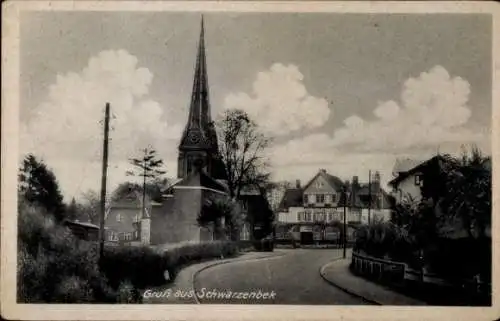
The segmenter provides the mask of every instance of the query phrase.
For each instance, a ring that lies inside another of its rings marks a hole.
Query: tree
[[[441,216],[442,220],[449,221],[455,219],[459,219],[470,238],[483,238],[486,234],[486,228],[491,225],[491,195],[492,191],[491,172],[491,158],[483,155],[477,147],[473,146],[470,151],[464,150],[461,157],[455,159],[450,169],[447,173],[446,188],[447,192],[440,201],[440,208],[443,214]]]
[[[162,170],[163,166],[163,160],[157,158],[156,152],[153,148],[149,146],[143,150],[143,156],[140,158],[132,158],[129,160],[132,165],[135,166],[136,171],[127,171],[127,175],[139,176],[143,178],[142,187],[142,205],[143,215],[144,217],[145,206],[145,202],[147,183],[147,179],[151,179],[156,180],[160,178],[160,176],[166,173],[166,171]]]
[[[71,202],[70,203],[67,207],[66,212],[66,219],[70,220],[74,220],[77,218],[78,212],[78,206],[74,197],[73,197]]]
[[[83,193],[82,197],[83,201],[77,205],[77,219],[83,221],[87,221],[93,224],[99,224],[100,202],[100,197],[98,193],[92,190],[90,190],[84,193]]]
[[[224,197],[217,197],[210,197],[204,200],[199,216],[197,217],[197,221],[200,226],[205,227],[212,225],[214,230],[214,238],[218,240],[224,238],[227,234],[232,240],[233,232],[239,228],[242,224],[241,212],[236,202],[230,198]],[[224,230],[223,223],[231,222],[226,226],[226,230]]]
[[[269,146],[270,139],[260,132],[256,122],[255,124],[243,110],[227,110],[224,115],[217,125],[219,132],[221,154],[225,167],[227,175],[227,184],[231,198],[239,199],[242,190],[246,187],[259,187],[263,186],[268,182],[270,174],[266,170],[268,166],[268,162],[264,154],[265,149]]]
[[[52,214],[57,221],[62,221],[65,214],[65,206],[63,202],[63,197],[60,190],[59,185],[53,172],[42,161],[37,159],[33,154],[29,154],[24,159],[19,174],[19,178],[18,193],[27,201],[43,207],[47,212]]]
[[[252,195],[241,195],[241,201],[245,203],[246,210],[247,214],[245,219],[252,231],[251,234],[254,239],[261,239],[273,233],[275,217],[274,212],[268,198],[268,196],[270,189],[275,187],[275,183],[270,183],[258,188],[257,193],[253,193]]]

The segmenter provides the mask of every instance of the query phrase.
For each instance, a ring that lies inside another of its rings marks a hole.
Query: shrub
[[[377,222],[372,224],[360,226],[356,233],[356,238],[354,246],[354,251],[362,252],[368,255],[379,258],[388,258],[393,260],[407,262],[413,261],[414,244],[411,238],[405,228],[396,225],[388,222]]]
[[[93,299],[93,290],[88,281],[83,280],[79,277],[75,276],[65,276],[61,281],[56,287],[54,295],[54,299],[56,302],[67,303],[80,303],[91,302]]]
[[[207,259],[232,257],[238,253],[238,243],[229,241],[216,241],[212,242],[187,242],[165,246],[161,246],[154,249],[149,247],[106,247],[101,267],[108,280],[111,287],[117,290],[123,280],[127,280],[137,289],[142,289],[149,286],[155,286],[163,284],[174,279],[179,269],[188,264]],[[164,275],[167,270],[170,276],[170,280],[165,280]]]
[[[97,262],[96,244],[77,239],[66,227],[56,224],[49,214],[37,207],[26,203],[20,198],[18,221],[19,226],[18,241],[18,264],[17,268],[18,280],[18,301],[26,303],[61,302],[69,303],[78,302],[116,302],[118,298],[116,292],[108,285],[105,277],[100,273]]]

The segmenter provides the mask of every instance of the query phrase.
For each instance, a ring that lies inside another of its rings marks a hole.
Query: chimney
[[[322,173],[326,173],[326,169],[320,169],[321,174]]]
[[[353,188],[355,186],[357,187],[359,183],[359,177],[357,176],[353,176],[352,181]]]
[[[298,178],[296,181],[296,188],[301,188],[301,182]]]
[[[380,186],[380,174],[377,170],[373,176],[372,181],[372,191],[375,192],[379,192]]]

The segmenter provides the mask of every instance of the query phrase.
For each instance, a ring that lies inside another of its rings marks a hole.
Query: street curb
[[[243,259],[234,258],[236,259],[230,259],[226,261],[217,261],[205,266],[193,273],[192,278],[192,283],[191,287],[194,294],[194,299],[196,302],[196,304],[201,304],[196,294],[195,288],[194,285],[195,278],[196,278],[198,274],[207,269],[211,268],[215,266],[231,263],[240,262],[259,260],[270,259],[278,258],[286,255],[288,253],[283,253],[275,255],[270,255],[258,257]]]
[[[325,264],[320,268],[319,273],[323,280],[346,293],[361,299],[366,302],[369,303],[376,305],[382,305],[384,304],[377,301],[369,299],[357,293],[350,290],[331,281],[325,276],[325,274],[324,270],[325,270],[327,266],[336,261],[341,260],[344,258],[337,258]]]

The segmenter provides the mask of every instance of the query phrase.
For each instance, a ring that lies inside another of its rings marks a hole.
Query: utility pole
[[[146,158],[148,150],[146,147],[144,150],[144,154],[143,161],[144,159],[143,166],[143,184],[142,203],[142,219],[146,218],[145,217],[145,205],[146,187],[146,179],[147,173]],[[139,225],[138,225],[139,227],[141,226]]]
[[[101,260],[103,256],[104,250],[104,230],[106,198],[106,181],[107,177],[108,157],[109,130],[110,104],[106,103],[105,113],[104,128],[103,154],[102,165],[101,191],[100,216],[99,239],[99,259]]]
[[[371,190],[371,170],[369,170],[369,179],[368,188],[369,196],[368,213],[368,224],[370,224],[371,208],[372,202],[371,197],[372,199]]]
[[[347,193],[347,186],[344,186],[344,192],[343,190],[344,197],[343,195],[344,200],[343,212],[343,257],[345,260],[346,256],[346,231],[346,219]]]

